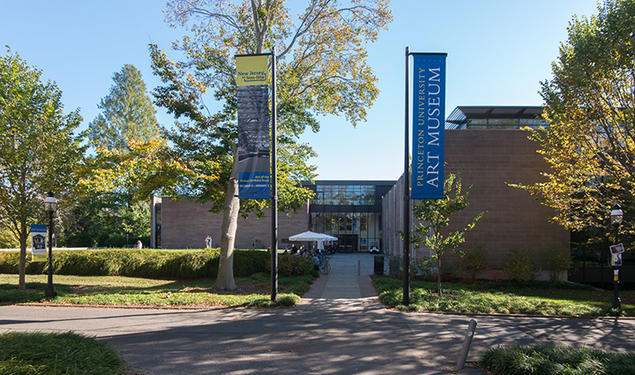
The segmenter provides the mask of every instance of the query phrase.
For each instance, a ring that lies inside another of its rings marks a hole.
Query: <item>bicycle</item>
[[[322,274],[329,274],[331,270],[331,266],[329,262],[329,257],[325,255],[321,256],[320,257],[319,272]]]

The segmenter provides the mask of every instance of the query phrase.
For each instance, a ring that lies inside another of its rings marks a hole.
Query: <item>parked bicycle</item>
[[[321,254],[323,255],[320,255],[319,272],[322,274],[329,274],[331,270],[331,266],[329,262],[329,256],[325,254]]]

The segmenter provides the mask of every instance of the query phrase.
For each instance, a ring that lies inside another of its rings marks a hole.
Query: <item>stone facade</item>
[[[453,172],[461,175],[464,188],[473,185],[468,200],[472,203],[467,209],[453,218],[454,226],[464,225],[480,212],[486,213],[474,229],[466,234],[466,242],[462,247],[468,250],[482,245],[487,252],[486,260],[489,270],[483,273],[480,277],[493,278],[504,277],[498,271],[512,249],[529,250],[535,263],[542,270],[548,269],[547,254],[552,251],[569,252],[569,232],[548,221],[554,212],[539,203],[525,191],[509,186],[510,183],[533,183],[540,179],[540,171],[547,167],[541,156],[536,153],[536,144],[528,139],[525,131],[514,129],[463,129],[458,130],[446,130],[445,147],[446,174]],[[403,189],[401,181],[384,197],[384,237],[388,254],[400,255],[404,246],[395,232],[403,227]],[[444,262],[450,269],[458,267],[458,258],[450,256]],[[428,256],[428,250],[419,250],[415,256]]]
[[[203,248],[205,244],[204,239],[208,234],[213,238],[213,247],[218,247],[220,243],[222,215],[213,213],[209,211],[211,204],[202,204],[198,202],[184,199],[178,200],[173,200],[166,198],[162,198],[161,209],[161,232],[160,247],[172,249],[189,248]],[[258,218],[253,214],[246,219],[239,216],[235,247],[240,249],[257,248],[265,248],[271,245],[271,217],[269,209],[265,209],[264,217]],[[286,213],[278,212],[278,228],[279,248],[285,247],[289,236],[308,230],[308,205],[303,206],[295,212]]]

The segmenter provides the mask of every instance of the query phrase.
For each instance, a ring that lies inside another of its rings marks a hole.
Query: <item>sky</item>
[[[377,41],[367,46],[369,64],[378,78],[379,96],[368,112],[367,121],[354,127],[342,118],[332,116],[320,117],[321,132],[305,134],[301,140],[310,144],[319,155],[313,160],[320,180],[395,180],[403,173],[405,48],[409,46],[411,52],[447,52],[446,117],[458,105],[542,105],[539,93],[540,82],[551,78],[551,63],[557,58],[560,42],[567,40],[567,26],[573,15],[589,16],[598,12],[595,0],[391,0],[393,22],[381,32]],[[170,44],[184,34],[184,30],[171,28],[164,20],[164,2],[157,0],[72,0],[60,1],[40,0],[22,1],[0,0],[0,54],[6,54],[6,44],[30,64],[42,70],[45,78],[56,82],[61,91],[66,113],[79,107],[83,120],[81,130],[99,114],[98,103],[109,91],[114,73],[120,71],[124,64],[134,64],[142,73],[149,92],[160,83],[151,71],[148,44],[153,43],[168,51]],[[161,109],[157,107],[157,118],[162,125],[169,126],[174,120]],[[302,5],[301,0],[290,0],[294,6]]]

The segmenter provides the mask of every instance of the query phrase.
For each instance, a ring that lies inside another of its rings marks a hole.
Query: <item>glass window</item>
[[[313,204],[326,205],[375,205],[375,185],[318,185],[316,188],[316,198],[313,199]]]

